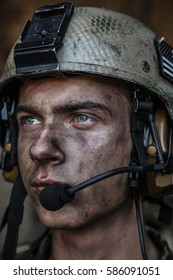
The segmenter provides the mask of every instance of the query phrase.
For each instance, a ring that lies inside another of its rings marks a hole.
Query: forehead
[[[66,100],[70,101],[71,99],[82,100],[88,100],[86,99],[95,100],[101,100],[105,102],[111,102],[119,96],[120,97],[127,93],[127,89],[122,82],[108,78],[103,77],[81,76],[73,76],[75,77],[61,78],[45,78],[33,80],[30,80],[24,83],[20,91],[19,96],[19,102],[30,103],[34,102],[34,100],[42,100],[51,102],[52,99],[53,103],[56,99],[56,102]]]

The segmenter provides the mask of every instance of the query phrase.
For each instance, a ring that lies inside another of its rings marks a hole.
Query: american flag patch
[[[172,83],[173,83],[173,47],[165,41],[164,37],[158,38],[156,36],[155,41],[155,45],[158,55],[160,71],[160,75],[167,79],[168,80]]]

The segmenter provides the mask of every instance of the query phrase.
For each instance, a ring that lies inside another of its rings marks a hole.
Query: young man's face
[[[48,211],[42,207],[39,201],[39,192],[48,185],[53,184],[66,183],[73,186],[101,173],[119,167],[128,166],[130,159],[130,155],[132,148],[132,144],[130,132],[130,106],[127,97],[128,93],[126,88],[121,83],[103,78],[96,78],[80,76],[58,79],[52,78],[33,80],[25,82],[20,92],[17,110],[17,118],[19,127],[18,150],[19,165],[25,187],[30,197],[41,220],[46,226],[58,229],[77,228],[86,225],[99,218],[122,210],[122,206],[126,204],[129,195],[128,182],[128,175],[123,174],[109,178],[91,186],[77,193],[73,202],[66,205],[58,211]]]

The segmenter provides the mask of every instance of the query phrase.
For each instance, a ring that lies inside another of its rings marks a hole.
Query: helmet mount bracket
[[[58,66],[57,51],[62,45],[62,41],[68,26],[73,13],[74,8],[72,4],[68,2],[51,5],[47,5],[37,9],[33,17],[31,22],[27,21],[20,38],[22,42],[17,44],[14,49],[14,59],[16,67],[16,74],[29,74],[33,72],[38,72],[42,73],[46,70],[57,70]]]
[[[144,167],[144,168],[148,166],[148,159],[145,145],[141,145],[141,139],[144,143],[144,130],[147,122],[148,125],[153,138],[154,144],[156,148],[158,160],[158,168],[164,170],[164,164],[163,153],[161,145],[159,139],[153,113],[153,103],[151,99],[149,94],[146,93],[141,91],[142,90],[138,88],[134,90],[134,98],[133,103],[134,107],[134,111],[132,119],[132,134],[133,138],[137,151],[140,164]]]

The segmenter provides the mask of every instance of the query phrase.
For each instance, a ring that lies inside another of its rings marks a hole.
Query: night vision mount
[[[62,41],[68,26],[73,13],[74,8],[72,4],[68,2],[52,5],[48,5],[38,8],[35,13],[33,17],[31,22],[28,20],[24,28],[20,37],[21,43],[16,44],[14,51],[14,59],[16,67],[16,74],[30,74],[33,72],[43,72],[46,70],[54,70],[58,68],[57,50],[63,45]]]

